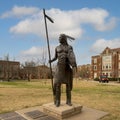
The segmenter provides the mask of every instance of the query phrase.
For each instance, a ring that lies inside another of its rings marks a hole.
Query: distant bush
[[[120,81],[120,78],[108,78],[110,82],[111,81]]]
[[[109,81],[120,81],[120,78],[108,78]],[[99,78],[97,77],[93,79],[95,80],[93,81],[99,81]]]
[[[99,78],[97,77],[93,79],[95,80],[93,81],[99,81]]]

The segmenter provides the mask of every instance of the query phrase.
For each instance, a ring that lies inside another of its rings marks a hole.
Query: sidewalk
[[[41,106],[36,106],[38,107],[33,107],[20,110],[18,110],[13,112],[2,114],[0,114],[0,120],[59,120],[57,119],[47,115],[46,113],[43,113],[43,107]],[[99,120],[99,119],[104,117],[104,116],[108,115],[108,113],[103,111],[98,110],[86,107],[87,106],[84,106],[81,112],[81,113],[78,114],[68,118],[62,119],[65,120]]]

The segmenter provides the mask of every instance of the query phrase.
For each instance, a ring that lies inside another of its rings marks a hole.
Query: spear
[[[49,58],[49,62],[51,59],[50,49],[49,40],[48,33],[47,24],[46,17],[50,22],[54,23],[55,22],[51,19],[53,18],[50,18],[47,14],[46,16],[45,9],[43,9],[44,18],[45,24],[46,36],[48,49]],[[49,63],[50,67],[51,79],[52,86],[53,96],[54,94],[53,82],[53,78],[52,71],[51,63],[50,61]]]

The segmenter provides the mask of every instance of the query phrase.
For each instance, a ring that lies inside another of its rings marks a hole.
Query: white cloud
[[[54,19],[54,24],[50,23],[49,21],[47,22],[48,24],[49,35],[51,39],[56,39],[60,33],[65,33],[72,36],[76,38],[80,38],[82,36],[84,29],[80,26],[83,24],[89,24],[93,26],[93,28],[97,30],[97,31],[101,31],[110,30],[114,28],[116,24],[116,18],[112,17],[109,17],[109,13],[106,10],[98,8],[94,9],[84,8],[79,10],[63,11],[59,9],[54,9],[46,10],[47,15]],[[18,23],[18,24],[10,28],[10,32],[11,32],[15,34],[35,34],[39,36],[44,37],[45,36],[45,32],[44,21],[43,12],[40,10],[38,14],[38,8],[34,8],[36,12],[36,14],[32,15],[28,18],[26,18]],[[19,11],[18,13],[20,14]],[[30,13],[32,13],[31,11]]]
[[[41,55],[41,49],[43,48],[33,46],[33,47],[28,50],[27,50],[20,52],[24,55]]]
[[[47,60],[48,60],[48,50],[47,46],[39,47],[34,46],[32,47],[31,48],[27,50],[21,51],[18,57],[17,57],[19,60],[20,61],[23,63],[26,61],[31,61],[32,59],[35,63],[38,59],[40,60],[44,59],[43,58]],[[50,51],[51,54],[52,59],[55,53],[55,49],[56,45],[51,45],[50,47],[51,49],[51,53]]]
[[[92,45],[91,50],[91,51],[99,54],[100,53],[107,47],[114,48],[120,48],[120,38],[116,38],[116,39],[109,40],[103,39],[99,39]]]
[[[28,7],[22,6],[24,7],[14,6],[11,11],[8,11],[2,14],[1,18],[15,17],[19,17],[17,18],[29,15],[32,15],[38,12],[39,10],[39,8],[33,7]]]
[[[116,23],[116,18],[113,17],[109,18],[109,14],[106,10],[100,8],[92,9],[84,8],[80,10],[79,10],[77,14],[79,15],[79,16],[78,20],[82,20],[79,22],[84,23],[88,23],[92,25],[96,30],[101,31],[110,30],[115,27]],[[108,20],[105,19],[107,19],[108,17]]]

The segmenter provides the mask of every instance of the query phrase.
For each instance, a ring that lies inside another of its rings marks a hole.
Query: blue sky
[[[55,47],[59,44],[58,40],[59,34],[64,33],[73,37],[77,39],[76,40],[68,43],[72,45],[76,56],[77,63],[78,65],[87,64],[91,64],[91,56],[94,55],[100,54],[107,46],[111,48],[116,48],[120,47],[120,12],[119,14],[120,9],[119,4],[120,6],[120,0],[76,0],[73,2],[69,0],[59,0],[61,1],[53,0],[9,0],[11,1],[5,0],[0,0],[0,42],[1,40],[0,47],[0,59],[4,59],[4,56],[9,55],[10,60],[14,60],[19,61],[23,63],[26,61],[30,61],[32,60],[36,62],[38,61],[42,62],[43,57],[48,58],[47,50],[47,46],[45,32],[43,14],[43,8],[47,9],[46,10],[46,14],[52,17],[54,21],[54,25],[47,20],[48,25],[48,29],[50,42],[51,56],[54,57],[54,51]],[[46,60],[46,64],[47,62],[49,60]]]

